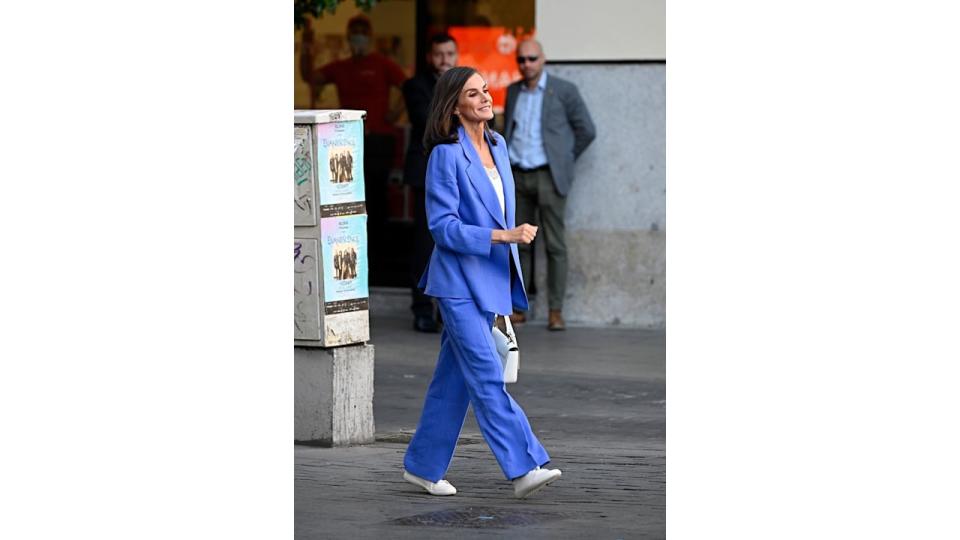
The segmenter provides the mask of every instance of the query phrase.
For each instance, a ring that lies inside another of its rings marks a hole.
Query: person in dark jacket
[[[404,182],[410,186],[414,202],[414,251],[411,258],[410,275],[414,329],[421,332],[435,333],[439,331],[437,320],[437,310],[432,299],[424,294],[416,285],[429,260],[434,244],[426,224],[425,203],[425,180],[427,161],[423,140],[429,109],[437,79],[446,71],[457,64],[458,50],[456,41],[449,34],[441,33],[430,38],[430,49],[427,55],[429,70],[406,81],[402,89],[406,107],[411,124],[410,139],[405,159]]]

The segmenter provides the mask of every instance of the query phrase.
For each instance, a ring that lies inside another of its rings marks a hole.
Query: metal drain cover
[[[520,510],[485,507],[466,507],[468,508],[443,510],[425,513],[395,519],[390,522],[399,525],[430,526],[468,528],[504,528],[531,525],[560,518],[557,514],[527,510]]]

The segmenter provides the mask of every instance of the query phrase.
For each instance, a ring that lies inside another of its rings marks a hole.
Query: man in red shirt
[[[300,61],[301,75],[314,91],[331,82],[336,86],[341,108],[365,110],[364,165],[365,196],[368,216],[369,246],[371,276],[380,265],[376,263],[382,253],[387,213],[387,184],[395,150],[394,122],[403,110],[390,111],[390,87],[401,89],[407,77],[397,64],[385,56],[372,50],[372,24],[366,16],[358,15],[348,20],[347,37],[351,52],[350,58],[331,62],[318,68],[313,67],[314,34],[311,26],[306,26],[303,33],[303,46]]]

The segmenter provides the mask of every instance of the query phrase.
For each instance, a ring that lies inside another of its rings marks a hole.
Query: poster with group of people
[[[353,181],[353,157],[350,147],[345,148],[331,148],[329,154],[330,182],[337,184],[347,182]]]
[[[357,121],[333,122],[315,125],[318,162],[320,201],[322,205],[337,204],[365,201],[363,166],[363,122]]]
[[[356,244],[351,243],[347,244],[342,244],[334,246],[334,258],[333,262],[335,274],[334,279],[338,280],[353,279],[357,278],[357,255]]]
[[[366,214],[345,215],[347,216],[326,217],[321,219],[321,233],[322,255],[324,263],[324,302],[329,303],[368,297],[366,222]]]

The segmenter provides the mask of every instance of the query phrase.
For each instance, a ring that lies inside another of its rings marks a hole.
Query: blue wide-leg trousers
[[[491,332],[495,314],[482,312],[472,299],[437,298],[444,322],[439,359],[431,382],[428,388],[420,421],[404,457],[404,467],[408,472],[433,482],[443,479],[451,461],[466,415],[468,405],[472,404],[482,434],[508,480],[522,476],[531,470],[550,461],[549,456],[532,431],[525,413],[509,394],[503,382],[502,366]]]

